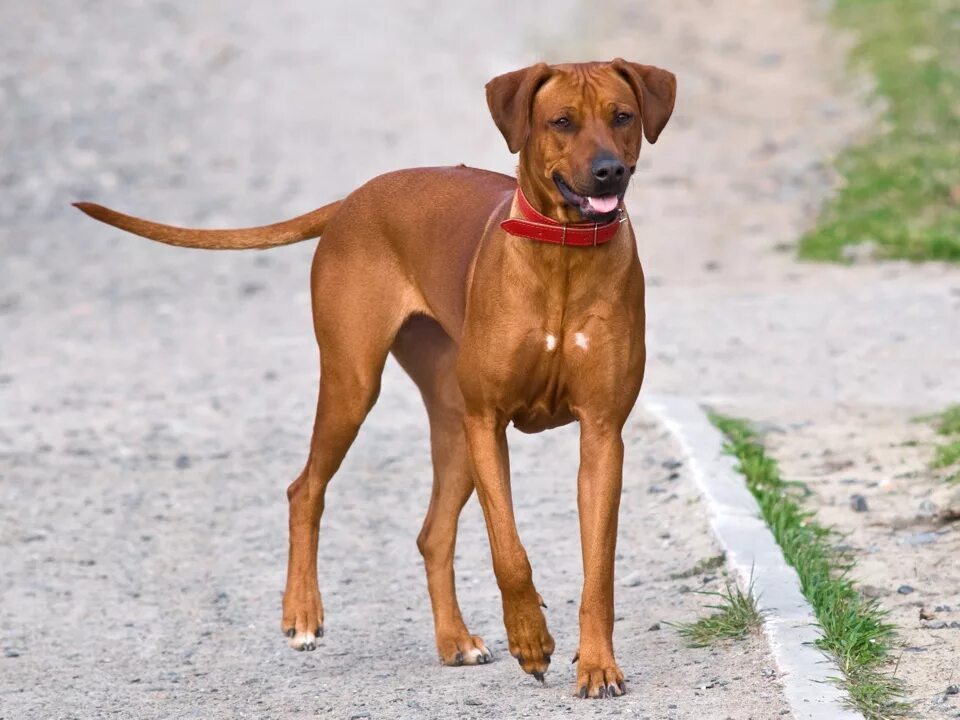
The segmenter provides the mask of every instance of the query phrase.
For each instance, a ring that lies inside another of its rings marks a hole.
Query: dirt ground
[[[314,654],[291,653],[278,632],[286,531],[284,490],[303,463],[317,385],[308,296],[309,243],[260,254],[207,254],[153,245],[92,224],[66,206],[74,199],[92,199],[171,222],[212,226],[268,222],[316,207],[383,171],[413,165],[465,163],[510,172],[513,163],[486,112],[482,88],[488,77],[533,61],[623,57],[670,67],[680,78],[679,110],[656,147],[647,147],[628,201],[650,283],[648,390],[697,396],[748,418],[782,417],[823,430],[822,444],[854,453],[886,435],[857,420],[858,444],[847,443],[848,425],[835,423],[831,407],[885,408],[901,419],[960,397],[957,275],[941,267],[810,268],[793,262],[790,248],[832,185],[828,158],[866,124],[859,88],[844,80],[842,50],[811,3],[690,0],[586,3],[322,4],[285,0],[225,13],[222,4],[43,0],[4,7],[0,32],[0,330],[0,717],[545,717],[608,714],[655,718],[775,718],[787,713],[762,643],[711,650],[686,650],[670,630],[647,631],[656,621],[690,619],[705,599],[687,591],[718,586],[720,578],[669,579],[716,552],[682,467],[671,479],[674,448],[643,416],[632,421],[618,571],[617,651],[633,691],[619,703],[576,703],[570,697],[579,566],[573,496],[574,429],[513,441],[518,515],[559,648],[545,689],[538,688],[507,656],[482,524],[473,501],[464,517],[458,549],[458,581],[468,621],[499,657],[491,667],[450,669],[437,666],[422,570],[413,541],[430,491],[425,420],[413,387],[390,364],[380,401],[331,491],[320,550],[329,633]],[[805,440],[788,434],[776,450],[788,458]],[[892,568],[913,546],[883,545]],[[888,589],[900,576],[873,583]]]
[[[960,487],[945,482],[944,473],[927,469],[936,437],[928,424],[907,419],[901,409],[885,409],[840,407],[816,422],[780,415],[776,421],[764,422],[765,443],[779,460],[785,478],[803,484],[810,492],[807,501],[823,523],[841,532],[836,544],[857,559],[851,573],[868,597],[876,598],[889,613],[889,620],[900,628],[895,673],[903,682],[920,718],[960,717],[960,698],[944,691],[960,681],[960,540],[956,520],[960,510]]]

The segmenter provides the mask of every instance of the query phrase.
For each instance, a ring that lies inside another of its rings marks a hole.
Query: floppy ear
[[[627,81],[632,87],[640,105],[643,132],[649,142],[654,144],[667,123],[673,111],[676,97],[676,78],[674,74],[658,67],[629,62],[617,58],[611,64]]]
[[[488,106],[494,121],[506,140],[511,153],[517,153],[526,141],[530,127],[530,116],[533,98],[538,88],[549,78],[553,71],[544,62],[533,66],[501,75],[494,78],[486,84],[486,93]]]

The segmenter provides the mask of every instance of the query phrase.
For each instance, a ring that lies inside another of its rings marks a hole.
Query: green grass
[[[800,241],[800,257],[813,260],[842,261],[844,246],[873,241],[878,257],[960,262],[960,0],[836,0],[833,16],[840,27],[854,32],[857,42],[853,55],[855,65],[865,67],[876,79],[878,93],[887,100],[884,128],[866,143],[848,150],[838,159],[837,168],[845,182],[837,197],[825,209],[816,228]]]
[[[803,593],[812,606],[822,631],[818,646],[836,660],[844,675],[840,680],[848,693],[851,704],[861,711],[868,720],[883,720],[904,715],[908,708],[902,701],[903,691],[900,683],[889,671],[894,629],[885,619],[885,613],[875,601],[863,598],[847,575],[852,560],[834,550],[835,533],[817,523],[812,513],[803,509],[797,489],[782,479],[776,462],[767,455],[751,429],[743,421],[713,414],[711,420],[729,438],[725,449],[739,460],[739,467],[788,563],[797,570]]]
[[[936,468],[945,468],[960,464],[960,404],[949,407],[941,413],[933,417],[936,430],[939,434],[947,438],[946,442],[937,445],[932,466]],[[953,481],[960,480],[960,469],[947,479]]]
[[[696,622],[672,624],[691,647],[704,647],[728,640],[737,640],[745,638],[749,634],[758,631],[762,626],[762,618],[757,606],[751,582],[745,593],[734,583],[728,583],[724,592],[706,592],[702,594],[719,598],[719,602],[706,606],[716,612],[708,616],[699,618]]]

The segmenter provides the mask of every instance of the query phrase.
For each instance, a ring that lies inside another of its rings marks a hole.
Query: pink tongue
[[[602,214],[612,212],[617,206],[619,201],[617,196],[610,196],[606,197],[588,197],[587,200],[589,207],[594,211]]]

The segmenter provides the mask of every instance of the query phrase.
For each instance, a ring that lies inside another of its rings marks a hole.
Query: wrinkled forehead
[[[537,92],[534,107],[534,113],[548,115],[564,110],[578,110],[598,112],[605,111],[611,106],[637,107],[636,97],[631,87],[624,77],[608,64],[553,65],[554,73]]]

